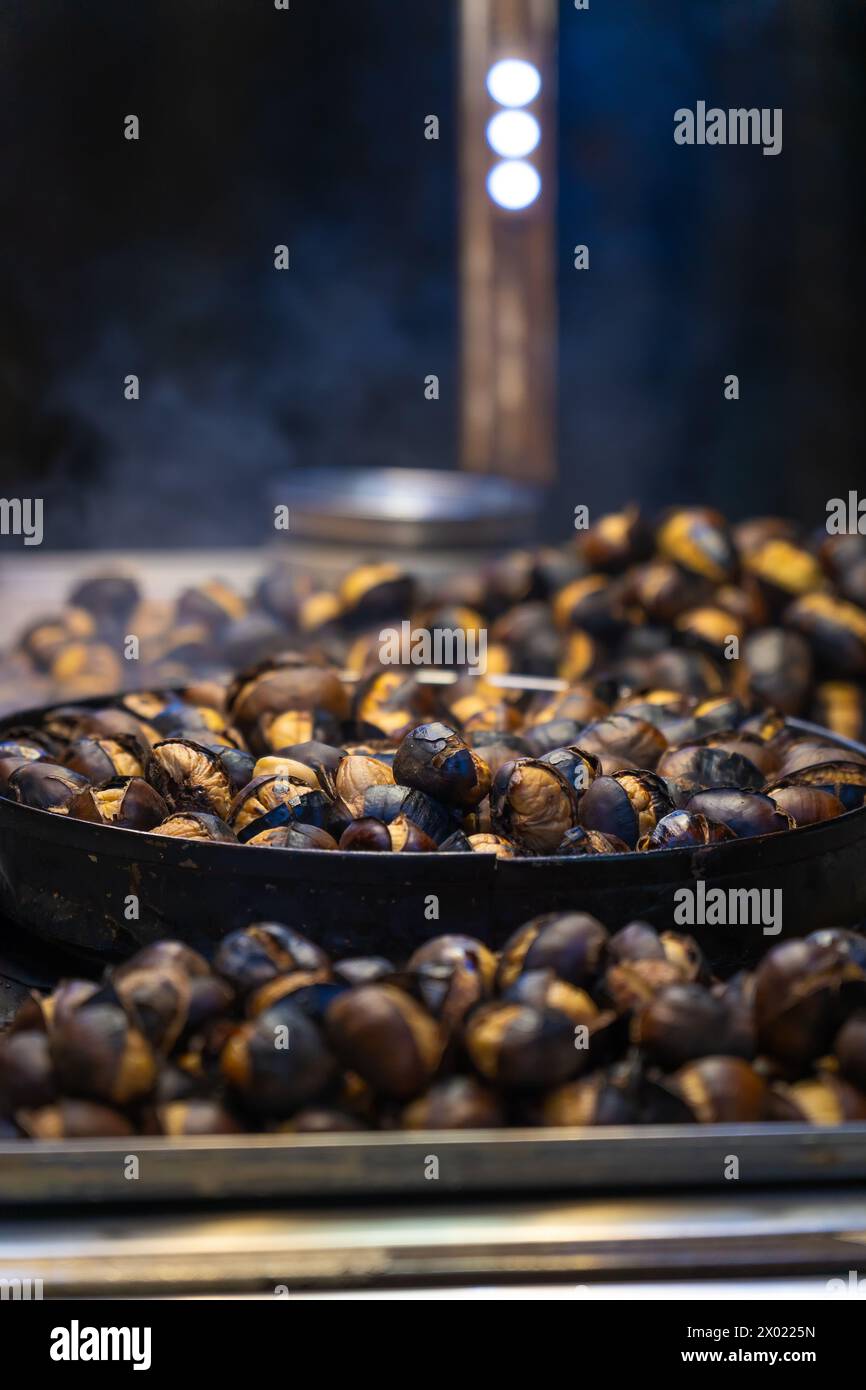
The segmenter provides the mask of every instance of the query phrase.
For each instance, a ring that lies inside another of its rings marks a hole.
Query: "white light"
[[[537,146],[541,137],[541,128],[537,119],[529,113],[518,110],[508,110],[497,114],[488,122],[487,133],[488,142],[495,152],[506,158],[521,158],[531,153]]]
[[[538,198],[541,188],[541,179],[536,169],[529,163],[519,160],[506,160],[494,166],[488,175],[487,184],[488,193],[494,202],[507,210],[519,210],[527,207]]]
[[[533,64],[521,59],[505,59],[497,62],[490,69],[487,76],[487,88],[491,97],[501,105],[509,107],[522,107],[535,99],[541,88],[541,76],[538,70]]]

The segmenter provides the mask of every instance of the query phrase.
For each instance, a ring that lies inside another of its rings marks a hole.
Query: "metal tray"
[[[530,1192],[538,1194],[718,1187],[728,1189],[772,1183],[852,1182],[866,1180],[866,1122],[835,1128],[792,1124],[630,1127],[599,1129],[456,1131],[335,1135],[207,1137],[178,1140],[139,1138],[49,1142],[21,1140],[0,1142],[0,1205],[43,1203],[136,1203],[164,1201],[372,1198]],[[732,1156],[739,1160],[739,1181],[725,1177]],[[131,1154],[139,1159],[139,1178],[126,1177]],[[430,1177],[432,1158],[438,1161],[438,1178]]]

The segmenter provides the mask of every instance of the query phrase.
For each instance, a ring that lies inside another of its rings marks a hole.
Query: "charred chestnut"
[[[89,788],[79,793],[69,805],[68,813],[70,817],[95,823],[140,831],[149,831],[160,825],[168,815],[168,807],[158,792],[141,777],[118,777],[110,780],[101,788]]]
[[[660,820],[675,809],[663,779],[650,772],[622,772],[597,778],[581,798],[578,815],[581,825],[586,829],[617,837],[633,850],[641,837],[654,831]]]
[[[839,798],[829,791],[813,787],[790,785],[792,786],[768,787],[767,792],[781,812],[789,816],[796,826],[812,824],[833,818],[844,813],[845,807]]]
[[[759,1049],[794,1074],[803,1070],[813,1061],[828,1052],[838,1020],[838,999],[844,984],[860,984],[864,977],[862,968],[834,944],[811,940],[791,940],[772,947],[756,969],[754,1007]]]
[[[506,1122],[501,1102],[495,1093],[472,1077],[456,1076],[436,1084],[426,1093],[408,1104],[402,1112],[401,1127],[407,1130],[466,1129],[501,1127]]]
[[[536,1090],[558,1085],[574,1076],[581,1067],[584,1054],[578,1049],[574,1025],[569,1017],[555,1009],[538,1009],[519,1003],[496,1001],[479,1006],[468,1019],[464,1035],[465,1047],[472,1063],[485,1080],[507,1088]]]
[[[737,837],[748,837],[774,833],[794,828],[794,823],[790,816],[780,810],[772,799],[763,793],[742,791],[734,789],[716,788],[697,793],[688,800],[685,808],[690,814],[706,816],[707,820],[727,826]]]
[[[571,785],[559,771],[548,763],[532,759],[519,759],[501,767],[495,777],[490,795],[492,830],[530,853],[554,853],[566,833],[577,821],[578,799]]]
[[[400,815],[388,824],[368,817],[353,821],[344,832],[339,842],[340,850],[376,852],[390,851],[398,853],[433,852],[437,847],[434,841],[404,816]]]
[[[765,780],[763,772],[745,756],[717,747],[693,744],[686,744],[664,752],[658,764],[657,771],[659,776],[673,781],[689,795],[708,788],[730,787],[745,790],[761,790]]]
[[[157,1079],[157,1066],[154,1054],[144,1035],[132,1026],[121,1008],[111,1004],[90,1003],[79,1009],[54,1027],[50,1036],[50,1047],[58,1088],[66,1094],[90,1098],[121,1107],[146,1097],[152,1090]]]
[[[92,783],[103,783],[115,777],[142,777],[144,771],[135,740],[121,736],[115,739],[82,738],[72,743],[64,756],[63,762],[65,766],[85,777]]]
[[[441,723],[420,725],[407,734],[400,744],[394,762],[394,777],[398,783],[426,792],[430,797],[447,805],[470,809],[483,800],[490,790],[490,776],[486,765],[477,753],[468,747],[454,730]]]
[[[580,736],[580,748],[585,753],[593,754],[600,759],[605,773],[615,772],[624,763],[640,768],[654,769],[667,745],[666,739],[656,727],[648,721],[631,715],[621,713],[612,715],[585,727]]]
[[[747,1123],[766,1119],[769,1102],[769,1092],[766,1082],[748,1062],[738,1057],[726,1056],[707,1056],[687,1063],[670,1078],[671,1085],[679,1092],[699,1123]]]
[[[632,1023],[632,1040],[642,1048],[649,1059],[666,1071],[672,1071],[693,1060],[723,1051],[728,1020],[724,1003],[697,983],[676,983],[660,990],[637,1014]]]
[[[266,830],[253,835],[244,842],[250,845],[287,849],[332,850],[337,848],[337,842],[332,835],[322,828],[301,822],[297,822],[286,826]]]
[[[584,987],[590,985],[604,968],[608,935],[603,925],[587,913],[548,913],[535,918],[521,926],[505,943],[497,973],[497,985],[500,991],[507,989],[525,970],[552,969],[558,977],[574,985]]]
[[[88,778],[44,760],[24,763],[12,772],[8,780],[8,790],[13,799],[26,806],[58,814],[67,814],[70,805],[78,795],[88,787]]]
[[[46,1033],[39,1031],[20,1031],[0,1040],[0,1114],[9,1115],[21,1108],[37,1108],[51,1104],[55,1097],[54,1073],[49,1043]]]
[[[147,781],[162,795],[171,812],[203,812],[227,819],[232,800],[231,780],[216,754],[204,745],[185,739],[169,739],[155,745],[148,759],[146,770]]]
[[[329,1041],[345,1064],[361,1075],[377,1093],[398,1100],[407,1100],[428,1086],[439,1065],[444,1045],[443,1034],[434,1019],[409,995],[391,985],[371,984],[347,991],[333,1002],[327,1012],[325,1022]]]
[[[337,1064],[326,1045],[319,1029],[301,1010],[292,1007],[290,1002],[282,1001],[239,1028],[227,1041],[220,1056],[220,1069],[224,1080],[241,1104],[257,1114],[286,1115],[318,1097],[337,1076]]]
[[[674,810],[661,818],[653,829],[638,841],[637,848],[641,851],[646,851],[718,843],[736,838],[733,832],[726,825],[709,820],[706,816],[683,810]]]
[[[567,1127],[629,1125],[641,1119],[637,1108],[623,1089],[612,1082],[604,1072],[597,1072],[591,1075],[562,1085],[545,1096],[538,1121],[544,1127]]]
[[[228,980],[242,997],[280,975],[300,971],[318,972],[327,970],[329,966],[328,958],[320,948],[294,929],[278,923],[266,922],[254,924],[228,934],[221,942],[214,958],[214,970]]]
[[[152,833],[172,838],[189,839],[205,842],[238,842],[234,830],[219,817],[207,813],[181,812],[168,817],[153,829]]]
[[[617,836],[603,834],[596,830],[588,830],[580,825],[569,830],[555,850],[556,856],[578,856],[629,852],[630,847]]]
[[[104,1105],[85,1100],[63,1098],[55,1104],[36,1109],[22,1109],[15,1113],[15,1121],[29,1138],[44,1140],[77,1139],[96,1137],[123,1137],[133,1134],[133,1126],[127,1118],[116,1110]]]

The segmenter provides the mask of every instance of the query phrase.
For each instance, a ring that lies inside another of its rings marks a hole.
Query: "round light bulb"
[[[541,128],[537,119],[527,112],[518,110],[508,110],[497,113],[488,123],[487,132],[488,142],[495,152],[505,158],[522,158],[532,152],[538,146],[541,136]]]
[[[541,190],[541,178],[536,169],[526,161],[518,160],[504,160],[491,169],[487,179],[487,187],[489,195],[496,204],[507,210],[521,210],[532,204],[537,198]]]
[[[541,76],[538,69],[530,62],[520,59],[504,59],[495,63],[490,69],[487,76],[487,88],[490,95],[496,102],[507,107],[522,107],[535,99],[541,88]]]

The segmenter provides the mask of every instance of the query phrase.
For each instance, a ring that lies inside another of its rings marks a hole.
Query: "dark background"
[[[270,487],[286,471],[325,464],[455,467],[457,430],[456,5],[453,0],[294,0],[287,15],[268,0],[78,0],[1,0],[0,34],[0,494],[46,498],[46,546],[249,544],[268,534]],[[844,0],[625,0],[581,13],[562,0],[560,44],[560,490],[563,535],[575,501],[606,508],[635,495],[653,509],[674,500],[710,500],[737,515],[774,509],[820,524],[826,499],[862,481],[861,195],[866,33],[860,5]],[[683,149],[673,143],[673,110],[696,103],[784,107],[784,152],[773,160],[756,148]],[[591,245],[591,272],[571,269],[575,242]],[[139,143],[123,140],[123,117],[133,111],[143,122]],[[292,270],[273,271],[273,246],[290,245]],[[439,373],[441,401],[424,402],[423,377]],[[725,373],[740,375],[741,401],[723,400]],[[142,400],[124,401],[123,377],[140,375]],[[439,143],[422,139],[428,112],[441,118]]]

